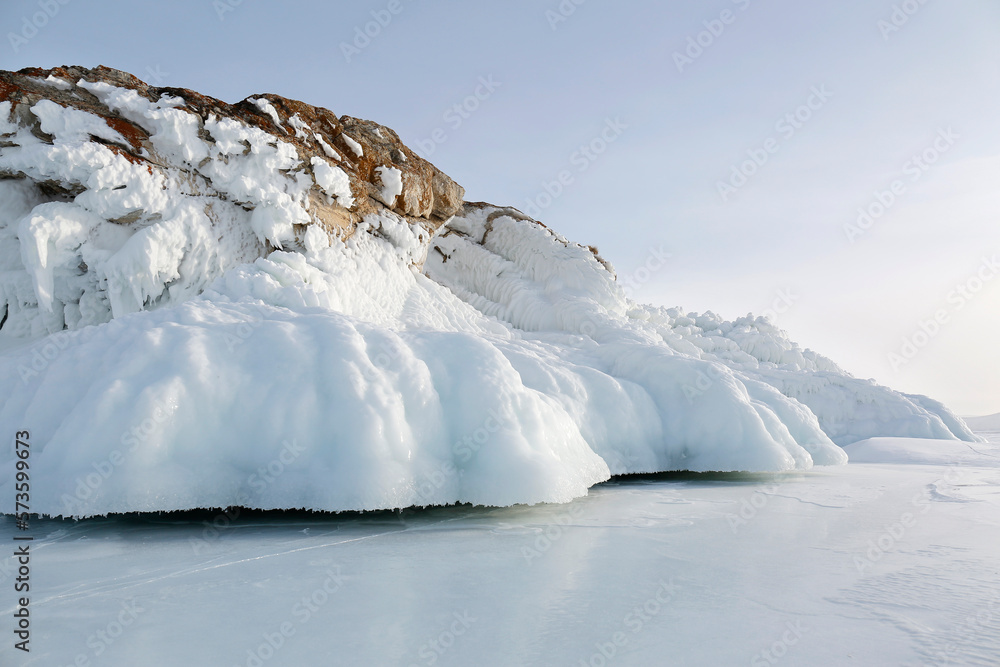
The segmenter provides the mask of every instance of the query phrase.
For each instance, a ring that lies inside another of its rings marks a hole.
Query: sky
[[[266,2],[259,0],[102,1],[98,0],[5,0],[0,6],[0,69],[101,64],[130,72],[153,85],[188,88],[231,102],[259,93],[275,93],[390,126],[409,145],[466,188],[466,200],[516,206],[571,239],[601,249],[634,299],[732,317],[766,313],[796,341],[831,358],[851,373],[904,391],[931,395],[965,416],[1000,412],[1000,7],[994,0],[844,0],[836,3],[748,0],[601,3],[596,0],[474,2],[397,0],[354,2]]]

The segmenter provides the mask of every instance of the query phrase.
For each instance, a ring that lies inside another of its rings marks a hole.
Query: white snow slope
[[[965,420],[969,427],[979,431],[996,432],[1000,432],[1000,412],[992,415],[972,417],[966,417]]]
[[[370,216],[349,240],[331,240],[306,210],[314,176],[289,143],[230,119],[202,121],[166,95],[155,104],[113,85],[80,83],[99,98],[148,131],[161,160],[204,176],[198,183],[137,167],[90,136],[112,143],[121,138],[95,115],[49,103],[33,107],[51,144],[9,120],[10,102],[0,103],[0,173],[20,173],[27,178],[0,180],[0,433],[30,432],[31,512],[66,516],[227,506],[353,510],[467,502],[488,505],[570,501],[613,474],[661,471],[785,471],[846,462],[842,445],[874,436],[977,440],[942,404],[853,378],[828,359],[796,345],[764,319],[749,316],[735,321],[638,304],[625,297],[609,264],[512,209],[470,205],[434,233],[390,212]],[[0,510],[13,513],[16,457],[13,441],[0,455]],[[322,169],[320,185],[345,203],[361,195]],[[40,184],[54,182],[76,196],[55,198]],[[300,243],[293,226],[309,225]],[[263,257],[265,242],[278,249]]]

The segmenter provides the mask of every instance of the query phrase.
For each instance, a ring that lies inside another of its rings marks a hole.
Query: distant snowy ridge
[[[1000,448],[993,444],[970,444],[962,441],[907,438],[877,437],[856,442],[844,447],[848,452],[852,462],[863,463],[906,464],[952,466],[972,466],[995,467],[1000,465]],[[957,469],[951,468],[949,475],[958,473]]]
[[[607,260],[512,209],[463,201],[463,188],[401,144],[390,129],[268,94],[231,105],[184,90],[152,88],[115,69],[58,68],[0,75],[0,429],[31,432],[32,512],[70,516],[228,506],[354,510],[465,502],[489,505],[568,501],[611,475],[669,470],[782,471],[847,462],[841,445],[878,435],[974,441],[977,437],[942,404],[851,377],[826,358],[796,345],[765,319],[748,317],[728,322],[716,316],[638,304],[626,298]],[[16,457],[12,447],[0,456],[0,510],[13,512]]]
[[[989,432],[1000,432],[1000,413],[990,415],[964,418],[964,422],[972,429],[976,431]]]

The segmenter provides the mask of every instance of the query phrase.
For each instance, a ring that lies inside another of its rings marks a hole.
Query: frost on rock
[[[350,186],[350,180],[346,173],[338,167],[333,167],[320,157],[313,157],[311,160],[317,185],[329,195],[337,198],[338,203],[347,208],[353,206],[354,201]]]
[[[363,157],[364,153],[362,146],[350,136],[346,134],[343,134],[342,137],[345,142],[357,157]]]
[[[339,153],[328,144],[321,134],[313,134],[314,138],[321,147],[325,156],[336,161],[340,161],[341,157]]]
[[[268,100],[261,98],[252,98],[250,101],[261,111],[267,114],[272,120],[276,128],[284,132],[286,131],[281,127],[281,119],[274,107],[270,104]]]
[[[392,167],[381,166],[376,168],[376,172],[379,174],[382,187],[379,193],[379,199],[388,206],[392,206],[395,201],[396,197],[402,193],[403,189],[402,175],[399,169]]]
[[[465,502],[489,505],[568,501],[613,474],[665,471],[785,471],[846,462],[843,444],[883,435],[974,441],[966,425],[938,402],[853,378],[828,359],[797,345],[761,317],[725,321],[715,315],[639,304],[626,298],[607,261],[513,209],[465,202],[463,189],[403,145],[389,128],[269,94],[231,105],[186,90],[153,88],[124,73],[106,69],[60,68],[0,74],[0,429],[32,433],[33,509],[44,514],[73,516],[241,505],[256,508],[373,509]],[[10,451],[0,456],[0,509],[12,511],[15,462]],[[282,471],[264,480],[254,473],[276,461]],[[95,486],[85,482],[96,467],[107,472]]]

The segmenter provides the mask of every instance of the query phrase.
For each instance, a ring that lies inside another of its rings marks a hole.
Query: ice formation
[[[636,303],[625,296],[608,261],[513,209],[462,201],[462,189],[407,148],[386,128],[274,96],[257,96],[231,106],[189,91],[154,89],[123,73],[105,69],[59,68],[0,75],[0,430],[31,432],[32,512],[71,516],[229,506],[354,510],[465,502],[488,505],[569,501],[611,475],[659,471],[786,471],[847,462],[842,445],[879,435],[975,441],[976,437],[942,404],[852,377],[828,359],[795,344],[765,319],[749,317],[733,320]],[[13,512],[15,460],[13,445],[0,456],[0,510]]]

